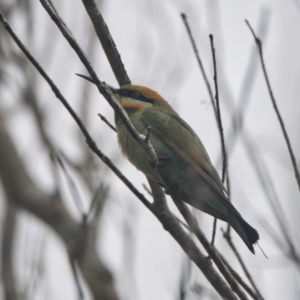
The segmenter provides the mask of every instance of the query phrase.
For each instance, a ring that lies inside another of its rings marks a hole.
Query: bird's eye
[[[142,95],[138,92],[136,91],[132,93],[131,96],[135,98],[138,98]]]

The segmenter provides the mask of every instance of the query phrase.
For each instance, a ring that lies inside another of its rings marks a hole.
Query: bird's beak
[[[87,76],[80,74],[76,73],[77,76],[81,77],[90,82],[95,84],[94,80],[91,78]],[[107,84],[106,84],[110,89],[111,90],[113,94],[117,94],[119,90]]]

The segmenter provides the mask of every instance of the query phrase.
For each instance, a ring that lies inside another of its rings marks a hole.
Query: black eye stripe
[[[128,92],[125,90],[118,90],[118,94],[122,95],[123,96],[128,96]]]
[[[121,96],[125,96],[130,97],[137,100],[148,103],[154,103],[153,99],[148,98],[143,95],[139,92],[130,90],[122,89],[121,91],[121,88],[118,92]]]
[[[131,93],[131,96],[137,98],[141,96],[141,94],[140,93],[135,91],[136,92]]]

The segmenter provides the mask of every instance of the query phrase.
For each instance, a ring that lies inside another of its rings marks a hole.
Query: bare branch
[[[112,69],[118,82],[120,86],[131,83],[127,74],[119,53],[113,40],[111,36],[108,28],[94,0],[82,0],[88,14],[94,26],[95,30],[103,48],[108,59]]]
[[[181,16],[185,26],[190,40],[196,57],[201,73],[204,79],[205,83],[213,108],[216,120],[218,123],[217,119],[217,115],[216,106],[213,95],[212,90],[210,85],[206,74],[201,60],[200,55],[198,50],[194,39],[192,34],[191,29],[188,22],[187,17],[184,13],[181,13]]]
[[[224,185],[225,180],[225,176],[227,173],[227,179],[229,183],[228,169],[227,166],[227,155],[226,151],[224,135],[222,123],[221,113],[219,99],[218,83],[217,76],[217,67],[215,51],[213,39],[213,35],[211,33],[209,36],[211,45],[211,49],[213,60],[214,78],[215,90],[216,110],[217,122],[219,130],[221,142],[222,155],[223,159],[222,174],[222,181]],[[216,231],[217,221],[216,217],[214,220],[213,227],[212,239],[211,244],[213,245],[214,243]],[[230,227],[228,224],[228,231]]]
[[[234,111],[231,116],[231,124],[226,138],[227,146],[227,152],[229,156],[235,146],[239,136],[242,133],[244,125],[244,116],[246,112],[246,108],[248,107],[251,93],[255,80],[258,67],[259,58],[257,56],[257,51],[255,44],[251,51],[250,58],[246,70],[238,97],[238,106]],[[268,31],[269,18],[269,11],[262,8],[259,18],[259,23],[258,30],[262,37],[265,37]],[[222,154],[218,160],[219,161],[223,159]],[[231,88],[228,86],[224,89],[228,90]],[[226,84],[226,81],[222,82]],[[226,96],[226,93],[223,95]],[[219,162],[216,163],[219,164]]]
[[[225,179],[225,175],[227,172],[227,157],[225,144],[223,128],[221,115],[219,99],[218,83],[217,76],[217,68],[215,51],[213,39],[213,35],[211,33],[209,36],[211,44],[211,48],[213,60],[214,73],[215,93],[216,106],[218,125],[220,133],[221,142],[222,154],[223,158],[222,177],[222,181],[224,184]]]
[[[224,135],[223,130],[220,111],[219,99],[217,77],[215,51],[213,44],[213,39],[211,34],[210,36],[211,42],[211,46],[213,58],[214,71],[215,93],[216,91],[215,101],[213,95],[212,90],[205,72],[199,53],[188,22],[186,15],[182,13],[181,16],[189,36],[196,58],[207,88],[208,92],[213,108],[220,136],[222,152],[223,161],[222,176],[222,180],[224,184],[225,176],[226,172],[228,172],[227,163],[227,157],[225,147]],[[217,222],[216,217],[214,220],[211,244],[214,244]],[[229,181],[229,176],[226,176],[228,190],[230,190]],[[216,104],[215,102],[216,99]]]
[[[116,128],[101,114],[99,113],[98,115],[103,122],[109,126],[107,127],[109,127],[114,131],[116,132]]]
[[[300,176],[295,157],[289,138],[288,134],[285,127],[284,123],[279,110],[272,90],[269,78],[267,72],[264,60],[261,40],[255,35],[255,33],[250,24],[246,19],[245,21],[253,36],[257,46],[261,63],[261,65],[266,83],[273,106],[281,127],[288,149],[292,163],[295,175],[299,190],[300,192]]]
[[[71,193],[76,206],[83,220],[86,218],[86,213],[84,212],[83,203],[77,188],[75,183],[73,179],[69,173],[66,166],[65,165],[59,155],[56,156],[57,160],[65,176],[68,183],[69,187]]]
[[[232,250],[237,258],[245,274],[253,288],[256,294],[258,299],[262,300],[264,299],[261,294],[256,285],[252,277],[245,264],[243,260],[232,241],[231,237],[228,233],[227,231],[222,233],[224,234],[223,235]]]
[[[212,235],[211,244],[213,247],[215,240],[216,232],[217,222],[217,218],[214,218],[213,227]]]
[[[211,260],[203,255],[198,248],[194,242],[189,236],[182,228],[173,214],[171,214],[166,204],[165,195],[163,191],[160,186],[156,183],[148,179],[151,188],[153,193],[154,200],[155,200],[152,206],[152,210],[156,216],[161,222],[163,225],[165,230],[169,231],[174,238],[179,244],[185,252],[197,266],[201,269],[203,273],[213,286],[220,295],[225,299],[237,299],[236,295],[232,293],[230,289],[224,281],[212,266]],[[242,291],[239,294],[240,299],[247,299],[247,297],[240,295],[244,295]],[[211,246],[208,241],[206,241],[207,245]],[[180,203],[184,204],[180,200]]]
[[[214,72],[214,77],[216,96],[215,95],[217,110],[218,122],[221,135],[222,152],[223,160],[222,177],[222,181],[224,184],[226,173],[227,175],[227,180],[229,179],[228,174],[228,168],[227,155],[225,145],[224,134],[222,124],[220,106],[219,104],[218,87],[217,77],[216,62],[215,50],[213,40],[213,35],[210,35],[211,46],[213,58]],[[230,236],[230,226],[228,223],[227,231],[223,235],[229,244],[241,265],[246,275],[258,296],[259,299],[263,299],[251,276],[246,267],[241,257],[233,243]],[[216,222],[217,224],[216,218],[214,221],[214,231],[215,233]],[[213,237],[214,239],[214,234]],[[213,244],[213,239],[212,242]]]
[[[251,162],[251,165],[256,173],[259,183],[261,187],[264,192],[266,197],[269,202],[277,220],[283,237],[286,243],[289,248],[289,253],[288,257],[293,259],[299,265],[300,259],[297,251],[292,237],[293,235],[289,229],[287,219],[284,213],[277,194],[271,179],[270,175],[266,166],[263,160],[259,160],[259,158],[256,153],[258,148],[255,144],[255,142],[250,138],[249,134],[242,136],[243,142],[245,146],[246,152]]]
[[[230,271],[232,275],[233,275],[236,280],[244,289],[253,299],[257,300],[261,300],[263,298],[259,298],[257,294],[248,286],[240,276],[231,266],[225,258],[219,251],[218,254],[222,260],[223,262]],[[227,235],[227,230],[226,233]]]
[[[247,299],[247,297],[243,291],[242,291],[230,272],[227,268],[223,263],[214,247],[210,244],[201,230],[198,225],[197,222],[185,204],[181,201],[175,197],[174,202],[177,207],[185,219],[191,230],[195,234],[197,238],[204,247],[207,252],[208,252],[209,256],[214,262],[231,287],[234,292],[238,295],[240,299]]]
[[[69,256],[70,260],[70,262],[74,278],[76,284],[77,290],[79,296],[79,300],[84,300],[84,295],[80,280],[77,267],[75,261],[72,257]]]

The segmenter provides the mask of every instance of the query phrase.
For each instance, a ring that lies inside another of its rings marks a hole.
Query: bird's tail
[[[252,253],[254,254],[254,249],[253,245],[259,241],[259,235],[257,231],[245,221],[241,215],[229,200],[225,196],[221,197],[215,193],[209,198],[207,196],[203,197],[202,195],[209,195],[210,191],[205,190],[206,186],[204,185],[200,186],[202,192],[199,197],[195,198],[191,196],[187,193],[183,192],[178,196],[191,205],[202,211],[207,213],[219,219],[229,223],[232,227],[238,234]],[[198,190],[195,191],[198,192]]]
[[[229,216],[229,223],[242,239],[249,249],[254,255],[255,252],[253,246],[254,244],[258,242],[259,238],[259,235],[256,229],[255,229],[246,222],[238,212],[232,211],[231,212],[231,216]]]

